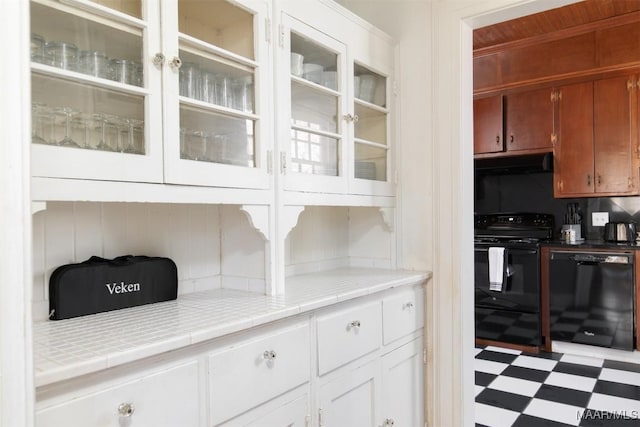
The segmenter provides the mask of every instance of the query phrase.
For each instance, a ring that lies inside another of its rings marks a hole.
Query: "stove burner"
[[[535,238],[523,238],[521,239],[512,239],[507,241],[507,242],[512,243],[538,243],[539,241],[539,239]]]

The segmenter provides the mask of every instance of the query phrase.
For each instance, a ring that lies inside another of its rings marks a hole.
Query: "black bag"
[[[170,258],[126,255],[110,260],[94,256],[81,263],[59,266],[51,275],[49,283],[49,319],[58,320],[135,306],[176,299],[178,283],[177,276],[177,267]]]

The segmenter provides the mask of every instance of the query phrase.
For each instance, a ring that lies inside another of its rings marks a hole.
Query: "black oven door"
[[[514,245],[504,244],[508,261],[505,266],[507,273],[503,282],[502,291],[491,291],[489,287],[489,262],[488,258],[489,246],[475,245],[475,307],[523,312],[536,313],[540,312],[540,291],[539,252],[537,247],[522,248]]]

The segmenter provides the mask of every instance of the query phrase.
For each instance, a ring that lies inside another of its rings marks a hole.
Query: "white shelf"
[[[430,278],[432,273],[358,268],[345,268],[287,278],[287,295],[265,296],[260,294],[221,289],[178,296],[177,300],[58,321],[44,321],[34,325],[35,386],[41,386],[102,370],[224,336],[225,335],[345,301],[398,287],[419,284]]]

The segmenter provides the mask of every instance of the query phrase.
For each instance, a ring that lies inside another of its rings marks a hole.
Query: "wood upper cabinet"
[[[570,197],[577,194],[593,193],[594,150],[593,139],[593,84],[589,82],[562,87],[556,93],[556,106],[557,126],[555,130],[557,142],[554,152],[554,197]]]
[[[550,89],[546,88],[532,91],[510,94],[505,97],[505,143],[508,151],[547,149],[552,149],[551,137],[553,130],[553,116],[554,112]]]
[[[551,99],[551,90],[547,88],[505,95],[498,95],[486,98],[482,98],[474,100],[474,154],[504,153],[509,154],[525,154],[525,152],[543,152],[552,150],[551,135],[553,131],[553,103]]]
[[[637,112],[637,78],[624,76],[561,87],[558,92],[557,109],[557,131],[558,143],[555,149],[554,197],[563,197],[617,195],[631,195],[638,194],[638,158],[637,141],[638,137]]]
[[[489,97],[474,100],[474,154],[491,153],[495,153],[504,151],[503,131],[503,99],[502,95]]]

